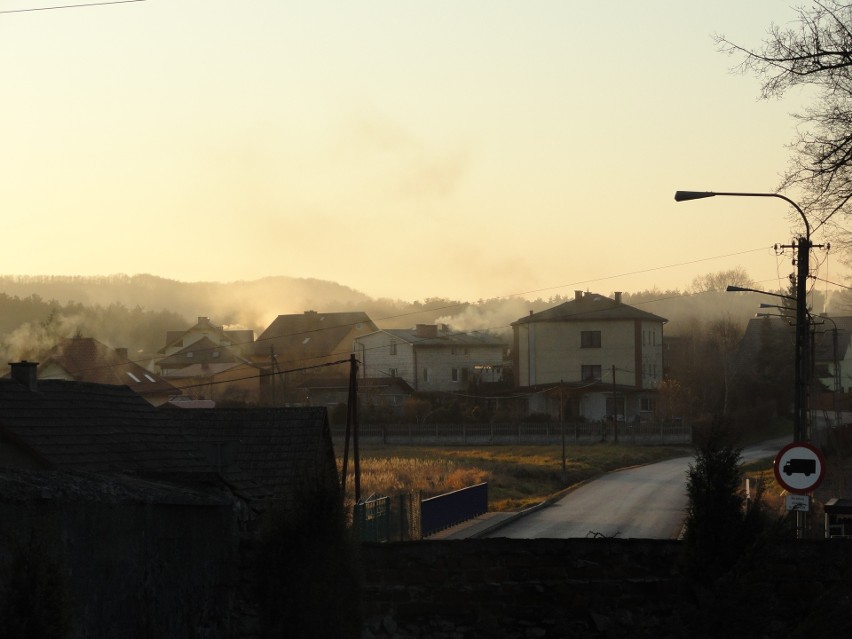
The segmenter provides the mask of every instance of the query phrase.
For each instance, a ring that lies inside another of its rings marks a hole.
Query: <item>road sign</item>
[[[810,498],[808,495],[788,494],[786,497],[786,507],[787,511],[810,512]]]
[[[799,494],[808,494],[817,488],[823,479],[825,467],[825,460],[818,448],[806,442],[794,442],[781,449],[774,461],[774,472],[777,482],[790,493]]]

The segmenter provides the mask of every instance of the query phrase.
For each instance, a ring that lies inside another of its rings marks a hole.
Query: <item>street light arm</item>
[[[732,285],[728,285],[726,288],[726,292],[750,292],[762,294],[777,297],[795,302],[796,298],[792,296],[764,291],[752,288],[743,287]]]
[[[800,216],[805,226],[805,238],[809,239],[811,234],[811,229],[810,224],[805,214],[799,205],[783,194],[777,193],[726,192],[693,191],[676,191],[674,200],[679,202],[718,196],[759,197],[773,197],[781,199],[790,204],[797,212]]]

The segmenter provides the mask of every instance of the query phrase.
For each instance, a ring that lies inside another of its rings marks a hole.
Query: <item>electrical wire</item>
[[[0,14],[8,14],[30,12],[66,9],[90,7],[122,4],[144,2],[148,0],[113,0],[109,1],[90,3],[42,7],[22,9],[6,10],[0,10]]]

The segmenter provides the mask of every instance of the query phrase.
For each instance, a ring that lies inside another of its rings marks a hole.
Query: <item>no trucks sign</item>
[[[788,492],[796,494],[808,494],[817,488],[823,479],[825,467],[824,457],[818,448],[806,442],[794,442],[781,449],[774,461],[774,472],[777,482]]]

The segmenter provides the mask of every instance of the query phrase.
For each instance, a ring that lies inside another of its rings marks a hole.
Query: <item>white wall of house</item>
[[[411,387],[416,389],[415,357],[412,345],[384,331],[380,331],[358,337],[355,341],[355,350],[356,356],[362,363],[362,377],[372,378],[399,377],[408,383]]]
[[[599,379],[609,383],[613,381],[613,365],[615,369],[615,384],[637,386],[637,375],[641,376],[641,387],[653,388],[662,374],[662,328],[659,323],[643,322],[640,328],[648,343],[644,345],[636,343],[636,323],[632,320],[602,322],[590,321],[532,322],[518,325],[518,385],[527,386],[564,382],[569,383],[581,382],[590,369],[583,367],[599,367]],[[600,333],[600,346],[582,346],[583,332]],[[637,353],[641,354],[641,360],[644,370],[637,373]]]
[[[362,363],[364,377],[400,377],[416,390],[422,392],[449,392],[466,390],[469,382],[481,375],[476,366],[501,367],[503,362],[503,349],[502,345],[457,344],[417,346],[384,331],[380,331],[358,338],[355,343],[356,355]],[[493,374],[489,374],[487,381],[493,381]]]

